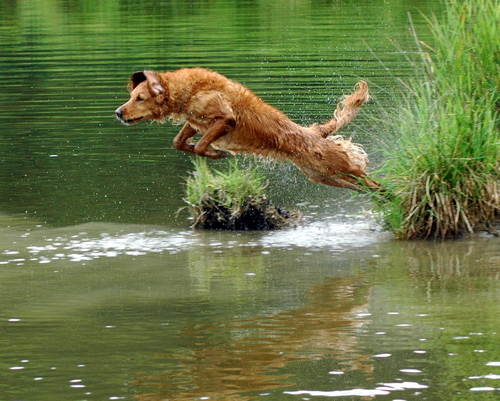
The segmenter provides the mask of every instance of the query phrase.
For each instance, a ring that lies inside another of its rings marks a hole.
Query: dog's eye
[[[142,101],[145,99],[141,96],[143,95],[138,95],[136,99],[138,101]]]

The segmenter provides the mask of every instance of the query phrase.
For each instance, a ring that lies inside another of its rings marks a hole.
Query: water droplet
[[[407,373],[422,373],[422,371],[417,369],[400,369],[400,372]]]
[[[471,391],[477,392],[482,391],[493,391],[496,389],[492,387],[474,387],[469,389]]]

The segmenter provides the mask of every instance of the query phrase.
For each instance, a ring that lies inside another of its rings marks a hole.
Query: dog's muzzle
[[[116,108],[115,114],[117,118],[118,119],[123,122],[123,111],[121,107],[117,109]]]
[[[142,120],[144,118],[142,117],[135,119],[125,120],[124,117],[123,109],[120,107],[115,112],[117,119],[121,121],[123,123],[127,125],[133,124],[138,122]]]

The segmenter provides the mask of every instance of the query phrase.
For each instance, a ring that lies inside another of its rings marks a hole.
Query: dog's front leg
[[[220,150],[209,148],[210,144],[211,144],[223,136],[227,134],[229,129],[235,126],[235,120],[232,118],[215,118],[213,123],[209,127],[198,142],[194,146],[194,151],[197,155],[202,156],[208,157],[214,159],[218,159],[223,158],[229,156],[226,152]]]
[[[193,128],[189,123],[186,123],[181,130],[174,139],[173,144],[175,148],[182,151],[191,153],[195,153],[194,148],[194,144],[187,143],[187,141],[199,132]]]

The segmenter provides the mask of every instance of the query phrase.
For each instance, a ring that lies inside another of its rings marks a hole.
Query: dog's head
[[[161,120],[163,117],[161,112],[162,106],[168,98],[168,92],[166,87],[163,83],[159,74],[152,71],[141,71],[133,74],[129,83],[130,95],[130,100],[115,111],[117,118],[124,123],[128,125],[133,124],[145,119],[154,120]]]

